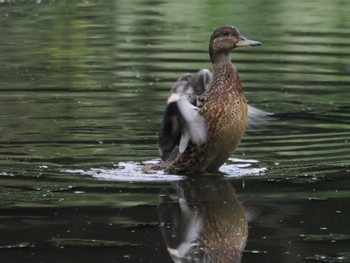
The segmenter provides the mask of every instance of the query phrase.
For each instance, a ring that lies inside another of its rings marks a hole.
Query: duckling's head
[[[224,26],[219,28],[214,31],[211,37],[209,45],[209,50],[211,61],[214,63],[219,59],[223,57],[227,57],[230,51],[237,47],[256,46],[261,44],[260,42],[247,39],[242,35],[240,33],[237,28],[229,25]]]

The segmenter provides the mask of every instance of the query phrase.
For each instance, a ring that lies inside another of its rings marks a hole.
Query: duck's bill
[[[257,41],[250,40],[243,37],[242,38],[241,37],[237,43],[236,42],[236,47],[242,47],[253,46],[257,46],[262,45],[262,43]]]

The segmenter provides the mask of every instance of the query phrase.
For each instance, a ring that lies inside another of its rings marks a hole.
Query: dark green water
[[[350,105],[350,31],[349,4],[346,0],[290,1],[181,1],[107,1],[0,1],[0,262],[172,262],[162,235],[164,210],[160,202],[170,194],[174,206],[185,197],[178,193],[193,193],[188,199],[202,217],[211,216],[220,224],[237,229],[234,219],[240,215],[237,203],[242,202],[249,219],[249,235],[241,262],[350,262]],[[158,174],[142,175],[140,162],[158,159],[156,143],[159,124],[170,87],[181,73],[210,67],[207,51],[209,38],[214,28],[224,24],[235,24],[246,37],[263,42],[263,46],[236,50],[231,57],[239,71],[247,99],[251,105],[275,114],[263,129],[249,131],[230,162],[222,168],[227,179],[200,180],[189,190],[184,186],[192,180]],[[204,188],[207,194],[205,199],[194,197],[203,195]],[[224,194],[217,195],[218,189],[225,189]]]

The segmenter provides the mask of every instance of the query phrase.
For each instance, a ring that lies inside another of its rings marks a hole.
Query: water
[[[1,1],[0,8],[0,188],[0,262],[173,262],[167,249],[166,231],[177,225],[166,223],[165,215],[189,203],[188,211],[196,212],[201,216],[189,229],[197,229],[205,225],[207,234],[228,235],[234,231],[243,231],[237,244],[244,244],[245,224],[237,225],[234,218],[248,219],[248,238],[241,262],[350,262],[349,196],[350,152],[349,90],[350,80],[349,9],[346,1],[243,1],[232,3],[225,1],[134,1]],[[158,159],[156,143],[160,120],[169,89],[180,74],[210,67],[207,51],[209,37],[213,29],[224,24],[235,24],[246,37],[263,42],[263,46],[236,50],[231,56],[239,71],[247,99],[251,105],[275,114],[262,130],[249,130],[234,156],[222,168],[226,178],[187,178],[160,174],[141,174],[141,163]],[[220,241],[208,237],[224,249],[216,254],[223,257],[231,255]],[[217,224],[204,224],[208,218],[214,218]],[[194,253],[199,257],[206,247]],[[227,194],[217,195],[218,189]],[[161,209],[168,204],[172,209]],[[199,238],[195,230],[192,236]]]

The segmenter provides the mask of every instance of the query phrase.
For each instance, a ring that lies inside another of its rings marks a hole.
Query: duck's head
[[[237,28],[229,25],[224,26],[219,28],[214,31],[211,37],[209,45],[209,49],[210,57],[212,62],[216,61],[219,58],[223,56],[228,56],[230,51],[237,47],[256,46],[261,45],[261,42],[250,40],[246,38],[239,32]]]

